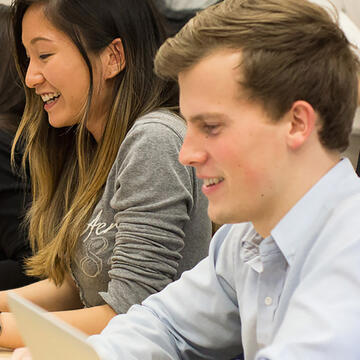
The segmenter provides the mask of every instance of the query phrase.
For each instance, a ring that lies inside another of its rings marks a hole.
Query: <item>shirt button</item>
[[[264,303],[266,303],[264,304],[268,306],[272,305],[273,300],[272,299],[271,297],[266,297]]]

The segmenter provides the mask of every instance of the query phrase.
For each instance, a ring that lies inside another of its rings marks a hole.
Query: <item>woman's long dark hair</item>
[[[10,7],[0,3],[0,87],[0,129],[15,134],[23,112],[25,104],[25,94],[16,70],[15,63],[12,54],[11,48],[13,44],[11,37],[10,24]]]
[[[29,159],[33,193],[33,203],[28,215],[30,232],[30,241],[36,254],[30,260],[28,273],[35,276],[52,278],[57,285],[62,283],[65,273],[69,271],[72,256],[78,239],[100,197],[109,172],[115,160],[120,145],[137,118],[160,107],[175,107],[177,103],[177,84],[159,79],[153,72],[153,60],[157,50],[164,40],[165,34],[160,17],[150,0],[15,0],[12,5],[15,54],[19,71],[23,82],[26,74],[28,61],[21,41],[22,23],[23,16],[30,5],[37,3],[43,4],[44,14],[55,27],[67,34],[77,47],[87,64],[90,76],[90,87],[81,122],[75,127],[67,130],[54,128],[49,125],[41,100],[32,89],[26,89],[27,103],[25,112],[15,140],[25,142],[25,156]],[[116,38],[121,38],[124,49],[126,66],[115,79],[112,103],[103,135],[97,144],[85,128],[93,92],[93,73],[88,54],[97,55]]]

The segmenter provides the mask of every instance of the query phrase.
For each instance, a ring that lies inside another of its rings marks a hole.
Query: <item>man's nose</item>
[[[195,135],[192,131],[188,129],[184,140],[183,144],[179,153],[179,159],[180,163],[186,166],[191,166],[195,167],[205,162],[207,157],[206,152],[203,146],[200,138]]]

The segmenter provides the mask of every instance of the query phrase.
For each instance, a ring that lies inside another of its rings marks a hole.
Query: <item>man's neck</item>
[[[341,158],[339,153],[324,152],[323,154],[316,154],[312,157],[303,157],[300,162],[298,158],[289,161],[289,166],[283,173],[283,178],[282,185],[279,189],[278,193],[274,196],[274,201],[268,203],[271,205],[262,212],[258,218],[252,221],[257,232],[264,238],[270,235],[271,231],[290,210],[315,184],[339,162]]]

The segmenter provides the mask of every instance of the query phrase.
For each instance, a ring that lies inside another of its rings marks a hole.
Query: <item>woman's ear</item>
[[[287,136],[287,144],[291,149],[295,150],[303,145],[314,130],[316,130],[316,122],[318,117],[317,114],[313,108],[309,103],[305,101],[300,100],[295,102],[294,102],[288,114],[290,117],[289,121],[289,125]]]
[[[103,51],[101,55],[103,67],[103,72],[105,80],[113,78],[121,72],[125,68],[126,64],[123,44],[121,38],[115,38]]]

